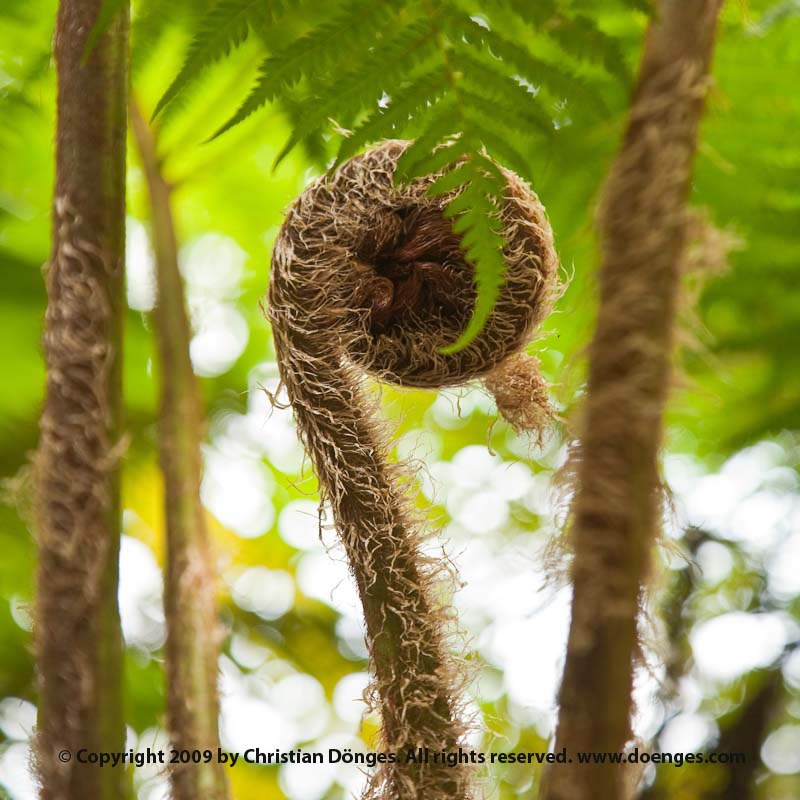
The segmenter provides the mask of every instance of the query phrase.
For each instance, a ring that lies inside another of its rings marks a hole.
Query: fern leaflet
[[[153,120],[192,82],[196,80],[201,72],[226,56],[245,41],[249,34],[250,28],[268,24],[272,19],[276,10],[276,6],[263,0],[221,0],[202,20],[189,46],[184,63],[178,74],[159,100],[152,116]]]

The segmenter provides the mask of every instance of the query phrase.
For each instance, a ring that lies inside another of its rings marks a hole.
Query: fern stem
[[[681,0],[663,0],[646,38],[638,82],[622,147],[609,176],[600,223],[604,254],[600,277],[600,307],[596,331],[590,350],[589,388],[574,516],[574,595],[566,664],[561,690],[556,749],[566,748],[574,759],[576,751],[620,752],[630,735],[631,694],[640,597],[660,510],[658,463],[663,411],[668,391],[675,310],[686,231],[686,206],[721,0],[686,3]],[[623,772],[617,764],[577,764],[553,767],[543,796],[548,800],[615,800],[623,795]]]
[[[83,63],[87,40],[101,12],[101,0],[62,0],[59,6],[54,41],[58,87],[52,257],[46,275],[48,300],[43,341],[47,367],[47,380],[36,466],[38,563],[35,638],[40,690],[36,743],[36,763],[42,800],[117,800],[130,794],[126,771],[76,763],[77,751],[122,751],[125,743],[122,680],[123,646],[117,600],[121,517],[119,460],[122,447],[122,323],[124,312],[125,148],[128,41],[128,3],[124,2]]]
[[[159,439],[161,463],[165,484],[167,559],[164,594],[167,626],[166,660],[167,672],[167,712],[171,746],[178,750],[217,750],[219,743],[218,729],[217,656],[219,629],[214,600],[213,570],[204,514],[199,495],[201,476],[200,444],[203,424],[202,402],[189,355],[190,330],[177,254],[177,243],[171,208],[170,189],[161,172],[154,137],[134,100],[130,105],[131,124],[149,190],[156,264],[157,302],[154,317],[160,360],[160,390]],[[229,796],[224,766],[213,759],[208,763],[174,764],[170,774],[173,800],[226,800]]]
[[[408,749],[454,750],[464,734],[456,712],[455,674],[444,649],[441,615],[431,594],[430,577],[421,569],[416,530],[408,501],[397,488],[385,452],[385,443],[370,416],[368,402],[355,376],[342,366],[335,346],[318,345],[293,334],[287,345],[316,361],[314,383],[292,385],[291,398],[298,426],[304,433],[326,495],[330,497],[334,518],[354,576],[362,604],[381,711],[384,750],[397,754],[398,760],[375,785],[373,797],[414,800],[425,798],[458,800],[466,797],[464,769],[403,763]],[[283,343],[277,346],[278,357],[285,367],[294,360]],[[323,394],[314,387],[325,386]]]

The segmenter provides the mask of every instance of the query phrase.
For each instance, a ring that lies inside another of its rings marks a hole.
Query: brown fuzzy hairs
[[[388,440],[375,416],[365,385],[366,375],[400,386],[430,388],[453,386],[481,377],[495,395],[500,412],[516,429],[535,429],[550,417],[546,389],[535,359],[523,353],[534,329],[550,309],[557,292],[558,261],[544,209],[525,183],[504,169],[507,187],[499,213],[505,239],[506,282],[484,329],[472,343],[458,353],[443,355],[440,349],[456,340],[470,319],[476,296],[473,267],[466,259],[444,209],[454,195],[433,198],[426,193],[436,174],[396,187],[392,180],[397,163],[409,142],[386,141],[312,184],[291,206],[274,247],[268,305],[280,372],[304,443],[319,480],[322,499],[329,503],[363,604],[374,683],[370,690],[382,717],[381,748],[398,759],[379,767],[366,790],[365,798],[448,800],[470,797],[468,767],[404,762],[408,748],[453,749],[463,742],[466,724],[459,719],[461,687],[454,661],[446,655],[444,627],[446,615],[432,588],[439,569],[419,554],[421,530],[402,488],[409,480],[404,469],[387,461]]]

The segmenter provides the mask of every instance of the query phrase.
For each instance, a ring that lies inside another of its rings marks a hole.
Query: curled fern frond
[[[463,160],[469,187],[442,194],[434,185],[445,172],[399,184],[393,181],[397,161],[410,144],[395,139],[355,157],[308,187],[290,207],[273,250],[268,306],[281,378],[319,483],[321,496],[329,504],[362,604],[373,679],[369,697],[381,716],[380,746],[382,751],[399,754],[396,761],[381,763],[374,772],[361,800],[467,800],[472,797],[470,765],[406,759],[408,750],[453,751],[464,743],[463,674],[447,648],[448,610],[441,605],[442,563],[422,556],[422,526],[407,497],[405,465],[388,462],[389,443],[364,385],[364,373],[395,385],[431,388],[457,385],[478,378],[495,394],[500,412],[518,430],[535,430],[549,418],[547,392],[536,361],[523,352],[535,327],[550,309],[557,283],[558,262],[544,209],[524,182],[485,157]],[[504,261],[507,277],[484,331],[459,353],[444,354],[443,349],[463,332],[475,301],[475,278],[465,253],[485,246],[486,235],[464,223],[466,212],[477,203],[507,246],[497,256]],[[486,200],[487,185],[502,182],[500,205]]]
[[[275,160],[277,166],[298,143],[314,141],[318,157],[325,153],[323,135],[334,122],[353,131],[339,143],[334,169],[372,143],[400,137],[417,139],[398,159],[395,180],[408,181],[442,169],[442,185],[463,189],[460,202],[467,205],[457,215],[474,263],[479,297],[468,336],[476,334],[502,283],[502,241],[487,215],[502,198],[503,187],[486,159],[496,155],[525,179],[531,179],[531,152],[552,146],[564,128],[609,113],[601,98],[610,85],[628,82],[629,70],[618,38],[600,28],[589,13],[588,0],[486,0],[478,16],[465,0],[371,2],[367,0],[339,0],[301,34],[265,54],[253,84],[234,114],[210,138],[221,135],[269,103],[288,112],[291,133]],[[248,10],[264,0],[222,0],[211,11],[192,42],[184,67],[160,102],[156,113],[173,100],[195,72],[223,56],[246,36],[252,23]],[[621,12],[647,10],[649,0],[613,0]],[[270,31],[274,15],[266,12],[261,23]]]

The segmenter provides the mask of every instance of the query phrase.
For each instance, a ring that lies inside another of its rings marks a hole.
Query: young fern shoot
[[[486,159],[486,168],[501,174],[506,190],[493,212],[504,239],[505,280],[485,327],[467,346],[455,352],[446,348],[462,335],[471,318],[477,294],[474,273],[455,223],[443,212],[462,191],[460,187],[435,196],[448,174],[447,170],[395,186],[395,168],[410,143],[392,140],[356,157],[309,187],[290,208],[274,249],[268,299],[279,369],[303,440],[319,480],[323,500],[329,503],[363,605],[374,680],[371,693],[382,717],[381,747],[398,758],[379,767],[366,791],[366,798],[447,800],[470,797],[468,767],[406,762],[408,748],[453,749],[461,743],[466,729],[461,717],[459,672],[446,651],[445,612],[432,591],[440,566],[420,556],[421,527],[402,488],[408,481],[402,466],[388,463],[389,442],[364,385],[368,376],[400,386],[431,388],[455,386],[480,377],[495,391],[500,412],[517,428],[538,429],[550,416],[546,390],[535,360],[522,352],[556,296],[558,263],[543,206],[519,178]]]

